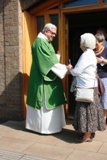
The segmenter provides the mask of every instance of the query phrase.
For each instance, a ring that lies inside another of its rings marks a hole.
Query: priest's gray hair
[[[44,27],[42,31],[43,32],[47,30],[50,30],[52,28],[57,29],[57,28],[54,24],[50,23],[47,23]]]
[[[98,41],[99,42],[103,42],[105,39],[104,35],[100,33],[97,33],[95,36]]]
[[[91,33],[85,33],[83,34],[82,34],[80,38],[81,38],[80,41],[80,42],[85,48],[94,49],[95,49],[96,45],[96,40],[95,36]]]

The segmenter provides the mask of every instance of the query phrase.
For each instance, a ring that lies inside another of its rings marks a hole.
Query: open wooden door
[[[31,15],[27,12],[25,11],[23,14],[23,99],[24,115],[24,119],[26,116],[26,97],[28,85],[28,81],[29,77],[30,69],[32,59],[31,54],[31,46],[36,36],[36,26],[35,17]]]
[[[68,64],[69,54],[69,30],[68,17],[66,15],[62,15],[65,17],[63,17],[64,23],[63,32],[64,36],[63,34],[64,38],[63,44],[65,45],[63,45],[64,49],[63,48],[65,55],[64,53],[65,57],[64,58],[66,66]],[[65,112],[66,118],[68,118],[69,108],[69,82],[68,84],[69,79],[69,75],[66,75],[65,79],[63,80],[64,82],[65,91],[67,99],[67,102],[65,106]]]

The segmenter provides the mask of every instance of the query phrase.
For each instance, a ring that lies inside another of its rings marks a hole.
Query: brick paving
[[[78,134],[74,130],[71,124],[71,120],[69,120],[68,122],[67,120],[67,125],[63,128],[62,132],[56,134],[50,135],[43,135],[35,133],[25,129],[25,122],[9,121],[0,124],[0,160],[87,160],[107,160],[107,130],[102,132],[97,131],[95,137],[92,142],[78,143],[75,142],[75,138],[77,138]]]

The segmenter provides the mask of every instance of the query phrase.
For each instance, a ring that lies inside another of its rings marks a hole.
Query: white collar
[[[49,41],[47,37],[41,32],[36,36],[39,38],[45,39]]]

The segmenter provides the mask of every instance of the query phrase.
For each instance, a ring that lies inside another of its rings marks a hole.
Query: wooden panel
[[[62,36],[63,34],[63,39],[62,43],[66,45],[63,45],[63,49],[62,49],[64,54],[62,55],[64,56],[63,59],[63,63],[67,65],[68,63],[68,48],[69,50],[68,43],[68,34],[69,36],[68,29],[68,21],[65,16],[63,15],[61,16],[64,16],[63,19],[63,24],[66,24],[64,25],[63,25]],[[63,80],[64,88],[66,94],[67,100],[65,107],[65,113],[67,119],[68,116],[68,109],[69,95],[69,91],[68,80],[68,76],[67,74]]]
[[[67,22],[65,18],[65,15],[61,12],[62,10],[62,4],[60,4],[59,9],[59,23],[58,27],[59,31],[59,49],[61,52],[61,63],[64,64],[68,64],[68,46],[67,48],[68,44],[68,40],[67,37],[68,33]],[[68,75],[62,80],[63,82],[64,89],[67,99],[67,103],[65,105],[65,114],[67,119],[68,113]]]
[[[58,14],[59,13],[59,9],[53,9],[55,10],[43,11],[45,12],[42,11],[38,13],[35,14],[37,15],[33,14],[36,16],[41,16],[46,15],[44,16],[48,15],[47,16],[50,14]]]
[[[98,0],[98,3],[101,4],[103,3],[103,0]]]
[[[97,4],[99,5],[93,5],[85,6],[79,7],[81,6],[77,7],[66,8],[62,9],[63,14],[64,13],[68,13],[66,14],[73,13],[83,12],[87,12],[91,11],[89,12],[94,11],[103,10],[107,9],[107,4],[99,4],[101,5]]]
[[[35,38],[36,34],[36,26],[35,17],[31,16],[28,12],[24,12],[23,15],[23,65],[24,63],[23,68],[23,97],[24,113],[24,118],[26,114],[26,98],[28,83],[29,76],[31,63],[32,60],[31,55],[31,46]]]

